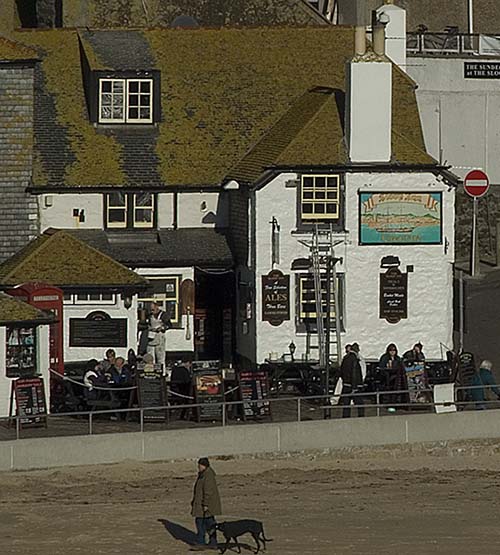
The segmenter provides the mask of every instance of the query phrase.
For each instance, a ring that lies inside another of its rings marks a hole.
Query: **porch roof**
[[[36,325],[50,323],[54,321],[54,317],[16,298],[0,292],[0,325],[19,324],[28,323]]]
[[[141,289],[147,286],[147,280],[127,268],[107,255],[82,241],[65,231],[50,229],[31,242],[12,257],[0,265],[0,285],[5,286],[12,286],[29,281],[41,281],[45,283],[62,287],[87,286],[93,287],[134,288]]]
[[[148,232],[115,232],[100,230],[72,230],[71,234],[81,240],[122,263],[132,267],[179,267],[194,266],[222,268],[232,267],[234,263],[230,247],[225,232],[217,229],[208,228],[184,228],[173,230],[166,229]]]

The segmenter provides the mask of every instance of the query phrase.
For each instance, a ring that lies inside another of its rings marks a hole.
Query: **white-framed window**
[[[179,308],[181,275],[175,275],[173,276],[145,276],[148,280],[151,286],[149,290],[141,293],[138,299],[138,303],[139,309],[144,309],[149,310],[149,304],[154,301],[164,310],[169,313],[171,323],[173,327],[180,326],[180,312]]]
[[[142,123],[147,124],[153,122],[153,79],[148,79],[103,78],[99,80],[99,123]]]
[[[154,200],[154,195],[151,193],[138,193],[133,195],[133,227],[149,228],[153,228]]]
[[[118,191],[106,194],[105,215],[106,228],[123,228],[133,229],[135,228],[150,229],[154,227],[155,210],[155,195],[149,192],[133,193],[127,193]]]
[[[309,222],[314,222],[323,221],[332,222],[340,219],[340,197],[341,193],[340,186],[340,175],[303,175],[301,179],[301,191],[300,204],[301,220]]]
[[[97,304],[106,305],[116,305],[116,295],[112,293],[74,293],[76,294],[65,293],[63,300],[64,304],[83,305],[93,305]]]
[[[317,317],[316,299],[315,295],[314,278],[313,274],[310,273],[306,274],[301,274],[297,276],[298,283],[297,300],[297,310],[298,320],[302,323],[316,323]],[[337,307],[341,322],[343,322],[344,316],[343,310],[344,304],[344,274],[337,274],[337,288],[338,293],[337,302]],[[328,312],[327,303],[327,281],[326,276],[323,272],[320,277],[321,287],[322,311],[325,316]],[[333,301],[333,290],[334,284],[332,280],[331,287],[330,320],[334,322],[336,317],[335,312],[336,307]]]
[[[107,227],[114,228],[123,228],[127,227],[128,195],[123,192],[118,191],[107,194]]]

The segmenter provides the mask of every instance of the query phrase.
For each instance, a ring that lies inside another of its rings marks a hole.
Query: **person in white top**
[[[155,302],[151,302],[151,312],[149,324],[147,352],[154,357],[154,363],[161,364],[163,368],[165,365],[166,338],[165,332],[171,327],[170,316]]]

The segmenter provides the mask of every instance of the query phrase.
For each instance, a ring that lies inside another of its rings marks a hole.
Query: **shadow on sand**
[[[183,542],[189,546],[192,547],[198,546],[196,533],[188,529],[181,525],[166,519],[158,519],[158,522],[160,522],[170,534],[175,539]],[[253,547],[247,544],[239,543],[239,545],[243,550],[254,551]],[[201,549],[205,550],[214,550],[218,548],[207,546],[204,547],[202,545]],[[227,546],[229,550],[236,547],[236,543],[231,543]],[[219,550],[225,547],[225,542],[223,543],[218,543]]]

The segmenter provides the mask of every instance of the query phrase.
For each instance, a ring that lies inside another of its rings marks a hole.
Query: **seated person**
[[[99,395],[99,391],[96,387],[106,387],[107,383],[108,383],[104,372],[104,365],[94,359],[89,362],[89,366],[84,376],[83,382],[86,389],[84,390],[85,397],[87,401],[96,400]]]
[[[405,365],[409,365],[417,363],[421,363],[425,362],[425,356],[422,350],[423,346],[419,341],[413,347],[413,348],[407,351],[403,355],[403,361]]]
[[[132,378],[130,370],[128,365],[123,357],[117,357],[113,369],[113,381],[116,385],[125,386],[123,387],[132,385]]]

